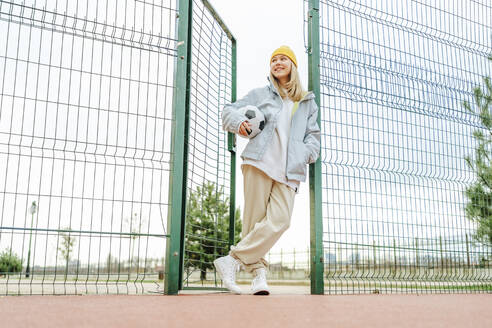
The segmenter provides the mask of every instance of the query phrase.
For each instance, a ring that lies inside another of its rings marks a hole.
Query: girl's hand
[[[244,136],[248,136],[248,131],[251,132],[252,126],[252,124],[247,121],[244,121],[240,126],[239,130],[239,134],[240,134]]]

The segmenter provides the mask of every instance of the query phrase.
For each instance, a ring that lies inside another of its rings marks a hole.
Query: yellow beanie
[[[297,61],[296,57],[294,53],[290,47],[283,45],[285,46],[281,46],[273,52],[271,56],[270,61],[271,63],[272,58],[277,55],[281,54],[287,56],[293,63],[297,68]]]

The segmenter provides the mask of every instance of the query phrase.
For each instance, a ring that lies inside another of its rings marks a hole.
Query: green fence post
[[[311,264],[311,294],[324,294],[324,285],[323,270],[324,272],[323,245],[322,237],[323,235],[321,197],[321,155],[316,162],[309,167],[310,201],[310,240],[311,256],[310,260]],[[319,0],[309,0],[308,23],[308,59],[309,81],[308,87],[315,95],[317,104],[321,109],[320,96],[320,51],[319,28]],[[318,115],[318,123],[321,127],[321,115]]]
[[[191,36],[192,0],[179,0],[178,4],[177,25],[177,55],[174,79],[175,83],[173,98],[173,108],[171,166],[169,201],[170,206],[167,225],[170,237],[166,244],[166,273],[164,290],[165,294],[177,294],[182,287],[184,237],[185,227],[186,183],[187,163],[187,146],[189,122],[191,46]]]
[[[234,244],[235,228],[235,207],[236,209],[235,201],[236,179],[236,135],[232,133],[228,133],[228,149],[231,155],[231,161],[230,184],[230,210],[229,214],[230,219],[229,226],[229,247]],[[237,72],[237,63],[236,40],[232,37],[232,79],[231,98],[231,102],[236,102],[236,94],[237,86],[236,82]]]

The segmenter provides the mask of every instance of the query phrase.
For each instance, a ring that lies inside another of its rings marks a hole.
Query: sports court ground
[[[0,297],[0,327],[182,327],[235,327],[365,327],[490,327],[492,322],[492,294],[375,294],[353,295],[327,295],[321,296],[309,295],[301,288],[272,286],[272,296],[231,295],[226,293],[186,291],[177,296],[162,296],[158,295],[142,296],[100,296],[96,295],[80,296],[12,296]]]

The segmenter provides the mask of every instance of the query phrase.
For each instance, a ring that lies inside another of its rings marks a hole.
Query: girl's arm
[[[239,133],[239,129],[242,123],[246,121],[244,116],[238,113],[238,109],[248,105],[256,105],[255,98],[253,94],[254,90],[252,90],[245,96],[241,99],[236,101],[236,102],[225,105],[225,106],[221,114],[222,122],[222,126],[223,130],[233,133]]]
[[[317,122],[318,111],[318,107],[314,100],[312,101],[314,109],[309,116],[306,131],[304,138],[304,142],[309,153],[308,161],[307,165],[316,162],[320,152],[320,130],[319,126]]]

